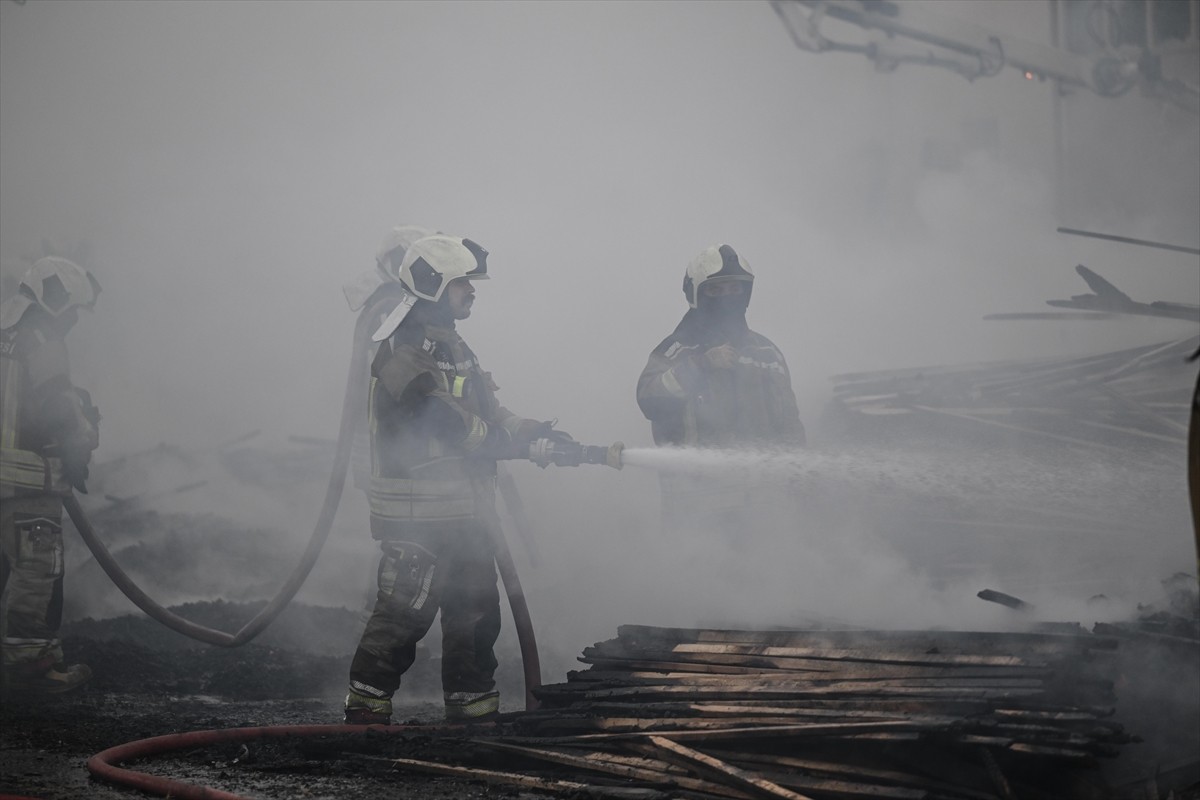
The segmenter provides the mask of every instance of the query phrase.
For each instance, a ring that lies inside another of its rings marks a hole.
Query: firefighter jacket
[[[87,392],[71,385],[64,333],[54,319],[36,307],[31,307],[11,326],[0,331],[0,497],[8,498],[45,492],[66,493],[72,484],[82,489],[90,454],[98,444],[99,416]]]
[[[653,350],[637,384],[637,401],[643,413],[650,420],[654,441],[660,445],[727,447],[762,445],[783,446],[804,444],[805,436],[785,359],[769,339],[749,329],[743,321],[718,333],[703,325],[695,310],[690,310],[673,333]],[[709,348],[730,343],[738,353],[735,365],[727,370],[707,367],[702,356]]]
[[[354,488],[369,492],[371,473],[369,407],[369,396],[356,417],[353,434],[350,469]],[[381,322],[390,314],[405,295],[405,291],[398,282],[386,282],[374,289],[361,306],[361,315],[379,307],[368,324],[368,335],[372,334]],[[350,380],[360,380],[370,386],[372,364],[380,346],[370,343],[370,356],[361,375],[351,376]]]
[[[369,417],[371,440],[372,476],[368,492],[373,536],[380,539],[452,529],[493,512],[497,458],[505,446],[511,454],[511,442],[530,441],[541,423],[515,415],[498,404],[490,374],[482,370],[474,353],[449,322],[436,319],[436,306],[421,301],[379,350],[372,366]]]

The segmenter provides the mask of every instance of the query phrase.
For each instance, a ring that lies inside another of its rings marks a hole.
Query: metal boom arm
[[[947,67],[970,79],[998,74],[1006,65],[1026,72],[1030,77],[1047,78],[1088,89],[1102,96],[1119,96],[1138,83],[1141,54],[1134,49],[1110,52],[1094,57],[1028,41],[981,26],[944,17],[914,5],[886,0],[769,0],[799,48],[812,52],[841,51],[860,52],[873,60],[880,69],[890,71],[902,63],[917,63]],[[851,44],[830,40],[820,29],[826,18],[848,23],[868,31],[879,31],[887,35],[887,41]],[[1194,110],[1196,103],[1195,87],[1189,87],[1177,101]],[[940,53],[928,49],[928,45],[940,49]]]

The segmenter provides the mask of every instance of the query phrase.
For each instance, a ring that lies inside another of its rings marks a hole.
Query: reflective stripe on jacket
[[[425,324],[416,316],[408,318],[380,349],[373,364],[369,405],[372,475],[368,493],[374,535],[379,538],[421,528],[428,529],[476,518],[481,504],[494,504],[495,461],[471,457],[488,437],[489,426],[499,426],[516,435],[524,425],[537,423],[514,415],[497,403],[490,375],[482,370],[473,352],[453,328]]]
[[[706,367],[703,358],[706,347],[674,335],[664,340],[651,354],[638,382],[637,399],[640,408],[651,423],[655,444],[718,447],[765,445],[783,446],[804,444],[805,437],[787,365],[782,354],[768,338],[747,329],[730,343],[737,351],[736,365],[725,370]]]
[[[20,334],[18,325],[0,332],[0,497],[12,497],[20,490],[46,490],[48,478],[47,464],[39,454],[19,447],[21,412],[24,399],[25,366],[18,354]]]

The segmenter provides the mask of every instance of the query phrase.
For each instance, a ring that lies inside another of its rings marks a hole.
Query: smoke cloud
[[[768,3],[520,2],[38,2],[0,4],[0,228],[7,275],[47,237],[89,242],[104,294],[70,339],[75,382],[90,389],[104,415],[97,464],[167,443],[197,452],[203,467],[139,483],[162,512],[215,512],[249,527],[283,531],[269,551],[280,580],[298,557],[322,499],[319,490],[283,497],[217,478],[216,447],[258,428],[265,442],[336,435],[354,321],[340,286],[373,265],[373,251],[389,227],[409,223],[471,237],[489,250],[490,275],[461,331],[499,383],[501,402],[521,414],[550,420],[584,442],[650,446],[649,427],[634,403],[634,384],[648,354],[686,310],[680,286],[687,260],[715,241],[733,244],[758,275],[748,321],[784,351],[813,444],[808,514],[747,533],[749,544],[662,538],[654,470],[511,468],[535,520],[536,566],[513,540],[549,669],[623,623],[789,625],[815,619],[865,625],[1001,627],[1016,624],[1008,611],[973,599],[984,585],[1027,594],[1047,618],[1098,619],[1086,598],[1108,592],[1117,616],[1191,559],[1182,456],[1153,468],[1062,447],[992,454],[947,441],[921,451],[842,447],[821,422],[833,374],[865,370],[1098,352],[1194,335],[1190,322],[1120,318],[1096,323],[983,321],[985,313],[1042,310],[1045,300],[1084,292],[1073,266],[1084,262],[1137,300],[1200,301],[1196,257],[1056,235],[1059,224],[1195,246],[1200,190],[1197,119],[1140,97],[1070,96],[1065,112],[1088,110],[1055,157],[1053,84],[1026,80],[1013,69],[977,82],[918,66],[882,74],[857,55],[801,53]],[[982,534],[967,546],[936,526],[921,499],[994,524],[996,508],[1040,504],[1103,520],[1107,509],[1148,520],[1140,539],[1029,532],[1028,546]],[[300,598],[361,606],[374,557],[362,494],[348,489],[329,550]],[[1041,3],[933,2],[932,10],[1048,44],[1048,8]],[[168,491],[199,476],[211,483],[180,495]]]

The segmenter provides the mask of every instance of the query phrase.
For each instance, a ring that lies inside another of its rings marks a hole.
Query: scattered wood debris
[[[1098,781],[1097,760],[1115,756],[1131,738],[1111,718],[1115,700],[1110,664],[1119,640],[1090,634],[849,631],[761,631],[659,628],[633,625],[620,627],[617,638],[586,648],[580,660],[591,667],[569,673],[566,682],[540,687],[541,710],[508,716],[491,737],[482,731],[440,754],[420,753],[422,759],[441,761],[448,755],[457,776],[530,788],[563,789],[553,783],[567,773],[587,797],[642,797],[653,790],[687,798],[876,798],[947,800],[1022,797],[1085,797]],[[392,763],[394,769],[429,771],[429,765],[411,759]]]
[[[844,413],[868,416],[920,415],[952,419],[982,427],[1101,448],[1120,449],[1126,442],[1183,447],[1187,428],[1189,389],[1184,361],[1200,340],[1194,337],[1080,358],[1057,358],[835,375],[833,407]]]
[[[893,417],[915,416],[1000,431],[1116,450],[1135,444],[1183,447],[1186,438],[1192,383],[1185,359],[1196,350],[1200,337],[1192,335],[1187,338],[1089,356],[1015,360],[834,375],[833,409],[856,416]],[[1069,300],[1048,300],[1049,305],[1074,311],[987,314],[987,320],[1051,319],[1095,320],[1121,315],[1153,316],[1200,322],[1200,306],[1170,302],[1137,303],[1101,276],[1081,264],[1075,269],[1094,293],[1074,296]]]

